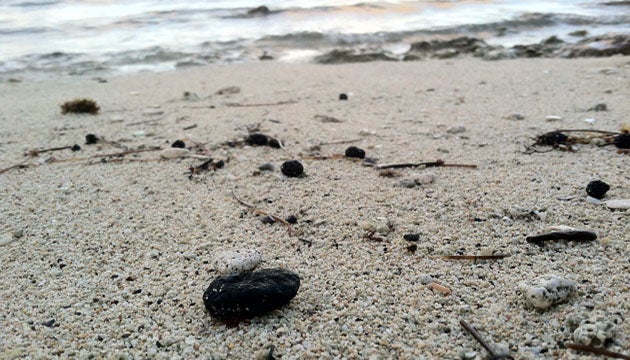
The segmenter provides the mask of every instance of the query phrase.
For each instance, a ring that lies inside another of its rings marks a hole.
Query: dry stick
[[[33,156],[37,156],[38,154],[47,152],[58,151],[68,149],[70,149],[74,146],[72,145],[68,146],[66,146],[50,148],[46,149],[39,150],[37,149],[29,150],[27,153],[27,155]]]
[[[593,353],[595,354],[602,355],[614,358],[630,360],[630,356],[619,353],[613,352],[605,349],[589,346],[571,343],[568,343],[564,345],[570,349],[576,350]]]
[[[432,162],[410,163],[391,164],[377,165],[376,164],[375,168],[380,170],[384,169],[401,168],[417,167],[421,166],[430,167],[456,167],[473,168],[477,168],[477,165],[463,164],[445,164],[443,160],[439,160]]]
[[[508,254],[499,254],[495,255],[453,255],[439,256],[439,258],[441,258],[445,260],[475,260],[473,261],[482,260],[498,260],[503,259],[510,256],[512,256]]]
[[[194,124],[183,128],[183,130],[190,130],[195,128],[199,125],[196,124]]]
[[[319,146],[333,145],[342,144],[354,143],[362,141],[364,139],[354,139],[352,140],[345,140],[333,142],[321,143],[320,142]]]
[[[229,103],[226,104],[226,106],[231,107],[248,107],[269,106],[273,106],[280,105],[293,104],[298,102],[294,100],[289,100],[287,101],[281,101],[273,103],[267,103],[249,104]]]
[[[245,206],[251,210],[254,214],[258,214],[267,216],[275,220],[275,221],[283,223],[287,228],[287,230],[290,236],[294,236],[295,233],[290,223],[283,219],[275,215],[265,211],[258,209],[253,205],[246,202],[238,197],[235,192],[235,186],[232,190],[232,194],[235,199],[241,204]]]
[[[488,343],[482,339],[478,332],[471,327],[468,323],[461,319],[459,322],[461,326],[479,342],[489,354],[491,359],[496,359],[494,360],[503,359],[513,359],[513,357],[509,355],[500,355],[496,353],[492,347],[490,347]]]
[[[16,169],[27,168],[35,165],[33,164],[27,164],[23,162],[23,163],[18,164],[14,165],[4,168],[0,169],[0,174],[7,172],[13,169]]]

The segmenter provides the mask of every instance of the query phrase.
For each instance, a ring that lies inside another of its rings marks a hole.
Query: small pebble
[[[553,115],[550,115],[545,118],[545,121],[550,122],[562,121],[562,117]]]
[[[133,134],[134,137],[141,138],[146,136],[146,132],[142,130],[137,130],[139,131],[135,131]]]
[[[590,196],[587,196],[586,198],[586,202],[597,205],[599,205],[603,203],[601,200]]]
[[[168,148],[161,151],[160,156],[161,158],[168,159],[182,158],[190,156],[190,152],[188,149],[178,148],[170,147],[172,148]]]
[[[189,101],[199,101],[200,99],[200,98],[197,94],[193,92],[186,91],[183,93],[182,100]]]
[[[219,95],[232,94],[236,94],[240,92],[241,91],[240,87],[236,86],[228,86],[223,88],[222,88],[217,91],[216,94]]]
[[[87,134],[85,137],[86,142],[85,143],[85,144],[89,145],[97,143],[100,140],[96,135],[92,134]]]
[[[413,179],[401,179],[399,182],[399,186],[406,188],[413,188],[417,185],[415,180]]]
[[[348,95],[344,93],[340,93],[342,94],[339,94],[339,100],[341,101],[348,100]]]
[[[515,121],[522,120],[526,117],[520,113],[516,112],[514,112],[509,114],[504,117],[506,120],[510,120]]]
[[[414,180],[417,184],[422,185],[427,185],[432,183],[435,182],[436,177],[434,174],[430,173],[424,173],[414,177]]]
[[[143,115],[148,116],[158,116],[164,114],[164,111],[159,109],[151,108],[150,109],[146,109],[143,111]]]
[[[294,272],[284,269],[277,268],[275,269],[265,269],[252,272],[233,273],[216,278],[204,292],[203,299],[206,308],[213,317],[222,320],[248,318],[277,309],[289,303],[290,300],[296,296],[300,285],[300,277]]]
[[[584,120],[585,122],[590,124],[594,124],[596,120],[593,118],[588,118]]]
[[[275,169],[274,165],[271,163],[266,163],[261,165],[257,168],[261,171],[274,171]]]
[[[303,166],[299,161],[295,160],[290,160],[292,161],[287,161],[283,163],[281,167],[281,171],[285,176],[290,177],[297,177],[301,176],[304,172],[304,170]]]
[[[71,148],[71,151],[76,152],[81,150],[81,148],[78,144],[74,144]]]
[[[610,186],[604,182],[599,180],[595,180],[590,182],[589,182],[586,188],[586,193],[590,196],[597,199],[602,199],[610,188]]]
[[[625,210],[630,209],[630,199],[614,199],[616,200],[612,200],[606,201],[606,206],[611,209],[620,210]]]
[[[172,148],[185,148],[186,146],[185,142],[181,140],[175,140],[171,145]]]
[[[462,125],[455,125],[457,126],[453,126],[447,129],[447,133],[452,134],[457,134],[462,133],[466,131],[466,128]]]
[[[416,252],[418,247],[417,244],[411,244],[406,247],[406,248],[408,252],[414,253]]]
[[[262,260],[262,256],[260,252],[254,249],[245,249],[247,250],[219,252],[213,259],[214,268],[221,274],[223,274],[235,272],[250,271],[256,268]]]
[[[546,309],[556,304],[566,302],[571,295],[575,292],[576,285],[574,281],[552,274],[548,274],[521,283],[519,287],[527,302],[532,306],[538,309]]]
[[[364,150],[354,146],[349,146],[345,151],[345,157],[364,159],[366,154]]]
[[[464,354],[464,359],[468,359],[468,360],[477,358],[478,353],[475,351],[469,351]]]
[[[403,236],[404,240],[408,241],[415,242],[419,241],[420,237],[420,235],[416,233],[408,233]]]

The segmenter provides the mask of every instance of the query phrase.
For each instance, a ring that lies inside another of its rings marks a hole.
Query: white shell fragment
[[[552,274],[548,274],[521,283],[519,287],[521,291],[530,305],[538,309],[545,309],[557,304],[567,301],[575,290],[576,285],[574,281]]]
[[[243,250],[241,251],[228,251],[220,253],[214,258],[214,266],[217,271],[222,274],[236,272],[249,271],[255,269],[262,260],[261,254],[256,250]]]
[[[190,152],[188,149],[178,148],[168,148],[161,151],[160,156],[161,158],[168,159],[182,158],[190,156]]]
[[[606,202],[606,206],[611,209],[620,209],[618,210],[625,209],[630,209],[630,199],[618,199],[614,200],[610,200]]]
[[[562,121],[562,117],[553,115],[550,115],[545,118],[545,120],[548,122]]]
[[[574,331],[573,336],[575,342],[581,344],[598,347],[604,346],[607,340],[613,340],[618,331],[618,327],[617,325],[621,320],[618,318],[611,319],[601,314],[590,317],[582,321],[579,327]]]

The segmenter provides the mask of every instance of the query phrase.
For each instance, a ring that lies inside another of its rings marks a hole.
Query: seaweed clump
[[[61,105],[61,114],[74,113],[86,113],[94,115],[99,112],[100,108],[94,100],[85,98],[83,99],[76,99],[68,101]]]

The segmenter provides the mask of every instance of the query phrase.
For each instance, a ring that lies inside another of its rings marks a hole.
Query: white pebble
[[[593,197],[589,196],[587,196],[586,201],[587,202],[591,204],[599,205],[603,203],[602,201]]]
[[[160,157],[166,159],[170,159],[181,158],[190,156],[190,152],[188,149],[178,148],[168,148],[163,150],[160,154]]]
[[[220,273],[226,273],[247,271],[255,269],[262,260],[261,254],[257,250],[251,249],[250,250],[234,251],[229,251],[220,253],[215,257],[214,262],[215,269]]]
[[[515,121],[522,120],[526,117],[520,113],[516,112],[514,112],[509,114],[504,117],[506,120],[510,120]]]
[[[557,304],[567,301],[568,299],[575,290],[576,285],[574,281],[552,274],[548,274],[521,283],[519,287],[529,304],[534,307],[540,309],[545,309]]]
[[[630,199],[617,199],[615,200],[610,200],[606,202],[606,206],[611,209],[630,209]]]
[[[148,116],[156,116],[164,114],[164,111],[159,109],[147,109],[143,111],[143,115]]]
[[[562,121],[562,117],[553,115],[550,115],[545,118],[545,121],[550,122]]]
[[[592,124],[596,121],[595,120],[594,118],[588,118],[584,120],[586,122],[590,124]]]

